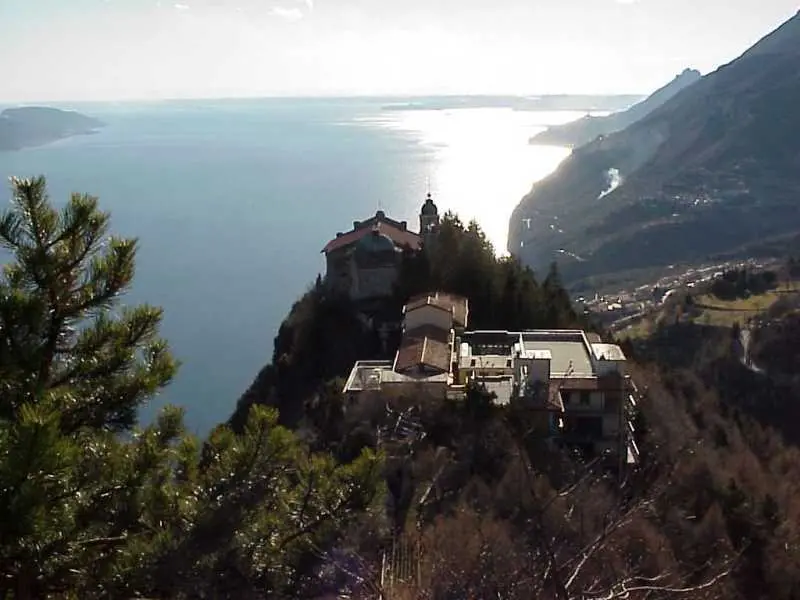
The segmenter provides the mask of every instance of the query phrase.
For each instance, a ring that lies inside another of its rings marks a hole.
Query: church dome
[[[438,210],[432,199],[429,193],[422,207],[421,211],[421,215],[426,216],[434,216],[438,214]]]
[[[395,245],[393,240],[388,236],[380,232],[380,228],[376,227],[367,235],[361,238],[358,242],[355,249],[355,256],[357,260],[373,260],[377,258],[390,257],[394,257],[395,251]]]

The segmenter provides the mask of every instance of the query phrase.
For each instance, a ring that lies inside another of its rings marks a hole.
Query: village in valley
[[[622,337],[637,337],[651,330],[664,316],[673,316],[675,305],[683,302],[687,296],[693,298],[689,302],[704,310],[690,315],[686,312],[683,318],[698,317],[700,323],[712,325],[729,325],[738,320],[741,325],[760,316],[778,299],[791,297],[800,287],[793,284],[798,275],[788,273],[786,264],[774,259],[761,260],[749,259],[745,260],[719,262],[697,266],[671,266],[666,269],[666,273],[656,281],[615,291],[598,291],[592,296],[576,295],[574,300],[578,309],[591,316],[593,321]],[[715,281],[722,280],[733,273],[776,273],[775,288],[755,294],[750,293],[734,302],[713,297],[712,289]]]

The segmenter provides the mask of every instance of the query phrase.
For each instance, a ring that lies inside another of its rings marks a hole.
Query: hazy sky
[[[736,57],[759,38],[798,11],[797,0],[0,0],[0,101],[66,100],[320,94],[632,92],[643,93],[658,87],[687,66],[706,72]]]

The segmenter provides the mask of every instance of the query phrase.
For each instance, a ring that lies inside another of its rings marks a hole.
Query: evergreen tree
[[[135,424],[137,407],[172,379],[177,364],[156,334],[162,315],[161,310],[146,305],[112,312],[122,294],[129,289],[134,273],[136,240],[108,237],[109,215],[98,210],[96,198],[75,194],[60,213],[48,204],[44,177],[29,180],[13,179],[13,208],[0,216],[0,244],[11,252],[13,261],[6,266],[0,283],[0,324],[3,336],[0,345],[0,378],[4,400],[0,416],[13,420],[30,401],[58,403],[60,427],[66,432],[87,425],[121,432]]]
[[[139,406],[173,378],[177,365],[157,333],[162,311],[148,306],[122,309],[115,317],[112,310],[133,279],[136,240],[107,237],[109,217],[97,209],[97,199],[75,194],[59,213],[48,202],[44,177],[27,180],[13,179],[13,207],[0,216],[0,243],[12,254],[0,280],[0,383],[3,401],[0,405],[0,511],[4,516],[0,527],[1,587],[12,588],[15,598],[44,597],[54,590],[74,590],[105,574],[109,559],[130,537],[134,522],[140,527],[145,507],[162,494],[160,460],[181,431],[179,410],[167,410],[157,424],[127,443],[116,435],[133,427]]]
[[[75,194],[60,212],[49,205],[44,178],[13,180],[13,207],[0,217],[0,242],[12,254],[0,279],[0,519],[0,598],[23,600],[34,598],[217,597],[295,597],[311,578],[314,566],[356,515],[371,503],[379,482],[377,456],[367,452],[347,466],[338,466],[330,456],[311,454],[292,433],[278,425],[275,410],[253,407],[242,436],[222,426],[209,439],[201,462],[200,443],[184,433],[181,410],[169,407],[144,431],[135,427],[138,408],[173,378],[177,364],[158,335],[161,311],[152,307],[119,308],[119,299],[133,281],[136,240],[108,237],[109,215],[98,211],[96,198]]]
[[[557,263],[553,262],[550,266],[548,273],[542,285],[547,300],[546,304],[547,308],[547,322],[552,324],[568,322],[577,320],[576,319],[569,295],[562,285],[560,274],[558,268]],[[548,325],[552,327],[555,325]]]

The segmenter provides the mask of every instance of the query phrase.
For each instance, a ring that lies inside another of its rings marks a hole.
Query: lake
[[[165,308],[162,333],[183,365],[174,383],[142,412],[147,421],[165,401],[186,406],[189,428],[201,434],[230,415],[239,396],[271,357],[273,336],[292,303],[325,267],[320,251],[329,238],[381,210],[416,227],[419,209],[429,188],[441,212],[452,209],[464,220],[477,219],[500,254],[505,251],[509,214],[534,181],[549,174],[570,153],[566,148],[530,146],[527,139],[549,124],[562,123],[583,115],[568,111],[535,112],[494,106],[429,110],[397,110],[376,99],[269,99],[76,105],[78,109],[108,123],[98,134],[67,139],[42,147],[0,154],[0,176],[46,174],[52,199],[60,204],[74,191],[99,196],[102,208],[111,211],[113,232],[140,238],[136,283],[124,302],[148,302]]]

